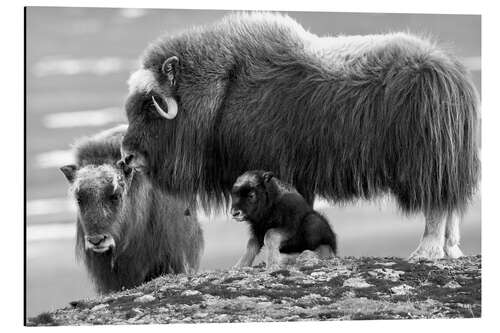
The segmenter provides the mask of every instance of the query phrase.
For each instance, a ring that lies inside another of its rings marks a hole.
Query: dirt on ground
[[[136,288],[95,298],[71,302],[68,307],[51,312],[46,312],[27,320],[28,326],[55,325],[152,324],[187,323],[346,320],[441,318],[468,318],[481,316],[481,256],[474,256],[451,260],[409,262],[403,259],[394,257],[366,257],[360,258],[348,257],[320,260],[314,252],[306,251],[299,256],[296,263],[276,270],[268,270],[262,265],[249,268],[209,271],[191,275],[165,275]]]

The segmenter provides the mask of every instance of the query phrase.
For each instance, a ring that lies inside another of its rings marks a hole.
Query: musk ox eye
[[[247,195],[250,200],[255,200],[256,198],[256,193],[253,191],[252,191],[247,194],[249,195]]]
[[[119,199],[119,195],[115,193],[110,195],[109,195],[108,199],[113,202],[117,202]]]
[[[83,201],[82,197],[83,196],[78,193],[75,194],[75,199],[78,205],[81,205]]]
[[[144,100],[143,104],[141,109],[146,112],[149,112],[155,108],[154,104],[151,98]]]

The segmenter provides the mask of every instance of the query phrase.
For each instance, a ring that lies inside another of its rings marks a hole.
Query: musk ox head
[[[60,168],[71,185],[70,192],[77,203],[78,211],[78,226],[83,233],[84,248],[87,253],[91,252],[97,255],[111,254],[111,264],[113,267],[113,259],[116,255],[116,248],[119,243],[120,234],[122,234],[123,223],[121,223],[121,212],[127,190],[129,178],[132,177],[130,172],[109,164],[101,165],[87,165],[79,168],[75,165],[68,165]]]
[[[232,202],[231,211],[232,217],[237,221],[259,221],[272,205],[274,198],[273,194],[275,185],[270,181],[273,177],[273,173],[268,171],[262,171],[249,171],[238,177],[231,190],[231,198]]]
[[[145,162],[149,160],[151,153],[147,149],[158,146],[162,142],[154,139],[159,139],[159,133],[164,133],[165,128],[176,116],[178,112],[178,106],[176,94],[177,88],[177,83],[176,78],[179,68],[179,59],[175,56],[171,56],[159,64],[158,68],[154,66],[144,67],[138,70],[131,75],[128,81],[129,89],[129,94],[126,103],[126,110],[130,125],[122,143],[122,162],[139,171],[146,171],[148,166]]]

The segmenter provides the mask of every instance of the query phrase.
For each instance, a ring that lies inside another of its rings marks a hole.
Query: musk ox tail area
[[[388,149],[385,169],[393,173],[390,187],[401,209],[406,212],[463,211],[476,190],[479,174],[478,139],[478,98],[477,93],[463,65],[448,55],[436,52],[423,58],[406,58],[404,62],[391,67],[384,81],[385,91],[383,95],[382,112],[386,115],[389,126],[383,149]]]

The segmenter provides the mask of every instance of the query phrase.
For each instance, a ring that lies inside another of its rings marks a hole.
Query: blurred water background
[[[57,168],[71,162],[70,144],[78,137],[92,134],[126,121],[122,107],[127,92],[126,79],[137,66],[137,58],[148,43],[163,33],[174,33],[188,27],[212,22],[222,17],[228,11],[194,10],[163,10],[30,7],[26,11],[27,129],[26,137],[27,185],[27,277],[27,316],[67,305],[69,301],[94,295],[91,284],[82,266],[76,262],[74,254],[75,210],[67,195],[67,182]],[[460,56],[470,70],[475,83],[480,91],[481,67],[480,58],[481,42],[480,17],[464,15],[374,14],[289,12],[289,14],[314,33],[323,35],[383,33],[397,31],[408,31],[431,37]],[[424,227],[422,216],[408,217],[399,213],[389,199],[374,203],[360,202],[341,206],[318,203],[317,207],[328,216],[339,236],[340,256],[395,256],[406,257],[417,245]],[[226,216],[202,217],[206,245],[202,265],[203,270],[226,268],[235,263],[245,246],[247,231],[245,226],[232,221]],[[480,196],[477,195],[462,224],[462,249],[467,254],[481,254]]]

